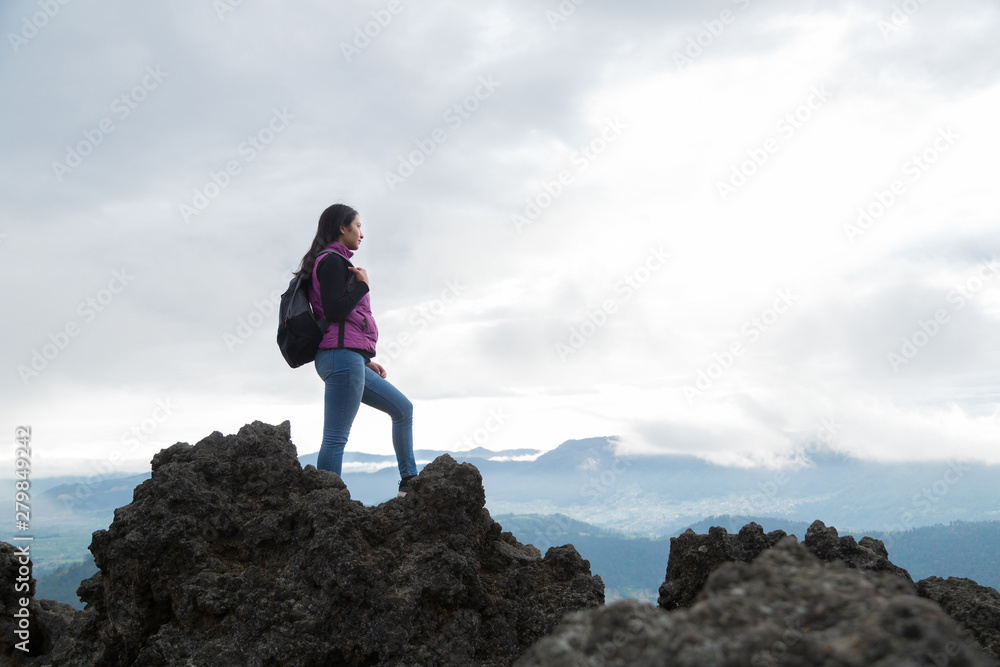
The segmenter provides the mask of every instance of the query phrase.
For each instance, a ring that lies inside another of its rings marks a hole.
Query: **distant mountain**
[[[564,515],[528,515],[494,515],[494,519],[524,544],[532,544],[544,554],[548,548],[571,543],[591,565],[592,571],[603,578],[608,601],[630,597],[655,604],[659,585],[663,580],[670,547],[670,537],[652,539],[633,536],[572,519]],[[1000,589],[1000,561],[995,556],[1000,550],[1000,521],[971,523],[957,522],[947,526],[939,525],[897,533],[848,532],[842,530],[840,535],[853,534],[857,540],[866,535],[883,540],[887,545],[891,562],[908,570],[915,581],[931,576],[970,578],[982,585]],[[82,609],[76,590],[81,580],[94,574],[97,570],[89,551],[83,561],[52,572],[38,574],[37,597],[57,600]],[[710,527],[719,526],[734,534],[750,521],[760,524],[766,532],[782,530],[802,540],[810,524],[766,517],[739,517],[726,515],[708,518],[688,526],[698,534],[707,534]]]
[[[83,561],[70,565],[65,566],[53,572],[42,574],[35,573],[36,582],[35,599],[50,599],[65,603],[77,609],[83,609],[84,605],[77,595],[77,591],[82,581],[94,575],[98,570],[92,555],[88,552]]]
[[[55,507],[75,511],[105,511],[129,504],[132,500],[134,488],[150,477],[150,472],[126,476],[106,478],[92,484],[69,481],[50,487],[41,494],[41,499]]]
[[[498,451],[490,450],[480,447],[458,453],[441,450],[414,450],[414,458],[419,462],[429,462],[441,455],[447,453],[464,461],[477,463],[481,461],[494,460],[506,460],[525,457],[537,458],[543,452],[532,449],[518,449]],[[382,463],[388,466],[396,466],[396,460],[394,455],[384,455],[345,451],[344,455],[345,473],[351,469],[351,464],[359,464]],[[318,458],[318,451],[298,457],[302,466],[309,465],[315,466]]]
[[[523,543],[532,544],[544,554],[549,548],[572,544],[584,559],[589,560],[592,572],[601,576],[605,586],[605,596],[608,601],[629,598],[642,600],[652,604],[656,604],[658,587],[663,581],[670,548],[669,538],[652,539],[632,536],[577,521],[563,515],[495,515],[494,519]]]
[[[1000,517],[1000,466],[974,465],[959,462],[885,463],[857,460],[836,452],[810,452],[799,457],[797,467],[778,470],[719,466],[691,455],[619,455],[615,438],[603,437],[567,441],[547,453],[531,449],[496,452],[483,448],[450,454],[455,460],[473,463],[483,476],[489,511],[496,515],[559,515],[607,529],[653,538],[671,535],[709,516],[766,516],[806,526],[818,517],[843,531],[898,532],[927,525],[993,520]],[[115,508],[131,503],[133,488],[150,477],[148,473],[85,482],[68,478],[33,480],[32,526],[40,537],[34,543],[42,570],[81,560],[92,531],[109,525]],[[395,456],[346,452],[343,478],[353,498],[371,506],[395,496],[398,479]],[[445,452],[418,449],[416,459],[427,462]],[[315,453],[298,457],[302,465],[315,464]],[[13,480],[7,480],[9,497],[13,495]],[[802,536],[804,529],[783,530]]]
[[[494,515],[495,519],[521,542],[533,544],[543,552],[550,547],[573,543],[582,557],[590,561],[592,570],[605,581],[607,599],[634,598],[656,603],[658,586],[663,582],[670,549],[670,537],[654,539],[640,538],[576,521],[563,515]],[[1000,521],[970,523],[962,522],[927,527],[896,533],[838,531],[842,535],[853,535],[857,540],[866,535],[884,541],[893,564],[908,570],[914,581],[933,576],[970,578],[982,585],[1000,589],[1000,561],[995,557],[1000,551]],[[734,534],[751,521],[761,525],[765,531],[782,530],[803,540],[810,523],[763,517],[718,516],[703,520],[689,526],[695,533],[706,534],[711,526],[719,526]]]

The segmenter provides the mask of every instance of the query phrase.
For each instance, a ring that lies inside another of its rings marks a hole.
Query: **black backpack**
[[[319,345],[330,324],[324,319],[318,319],[315,315],[309,300],[310,278],[304,278],[301,274],[293,277],[286,291],[282,294],[279,306],[278,320],[277,342],[282,355],[291,368],[296,368],[315,360]],[[319,254],[319,258],[331,254],[332,250]]]

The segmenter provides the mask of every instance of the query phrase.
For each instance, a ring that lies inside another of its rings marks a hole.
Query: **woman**
[[[316,316],[330,323],[315,359],[315,368],[325,383],[325,403],[323,439],[316,466],[341,475],[344,450],[353,421],[362,402],[386,413],[392,418],[392,438],[401,479],[397,496],[404,497],[408,491],[408,480],[417,474],[412,445],[412,403],[386,379],[386,370],[373,360],[378,333],[370,308],[369,278],[365,269],[352,266],[350,260],[363,238],[359,216],[355,210],[343,204],[335,204],[326,209],[320,217],[316,236],[297,273],[311,276],[310,301]]]

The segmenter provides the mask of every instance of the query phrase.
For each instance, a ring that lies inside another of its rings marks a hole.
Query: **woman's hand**
[[[369,362],[367,365],[368,369],[369,367],[383,378],[386,378],[387,374],[384,368],[379,364],[375,362]]]
[[[352,272],[355,276],[358,281],[370,285],[368,275],[366,269],[351,266],[347,269]]]

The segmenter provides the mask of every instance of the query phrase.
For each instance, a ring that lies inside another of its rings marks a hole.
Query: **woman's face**
[[[360,228],[360,219],[357,214],[348,227],[341,226],[341,236],[339,240],[342,243],[349,249],[353,251],[358,250],[363,235]]]

